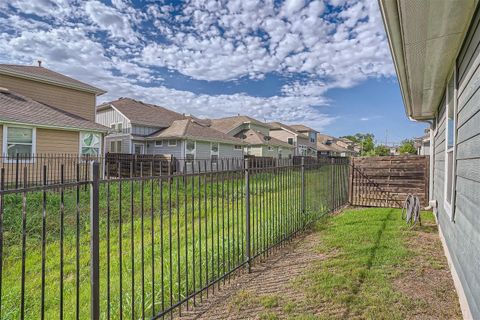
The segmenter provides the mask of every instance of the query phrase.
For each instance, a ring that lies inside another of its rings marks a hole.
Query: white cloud
[[[91,20],[103,29],[109,31],[113,37],[120,38],[130,41],[135,41],[137,37],[130,24],[129,16],[126,15],[114,8],[106,5],[98,1],[90,1],[85,4],[85,12]],[[114,4],[121,8],[125,8],[120,1],[115,1]]]
[[[217,117],[242,113],[263,119],[284,121],[288,123],[302,122],[319,130],[336,119],[323,111],[330,102],[324,96],[331,88],[348,88],[370,77],[390,76],[394,73],[376,1],[350,1],[330,0],[330,5],[342,6],[344,10],[326,14],[324,1],[289,0],[282,4],[269,0],[233,0],[225,3],[212,0],[192,0],[178,6],[161,3],[150,3],[142,10],[133,8],[128,0],[113,0],[110,6],[97,1],[71,3],[66,0],[21,1],[12,0],[8,6],[0,5],[0,12],[6,16],[0,23],[0,61],[6,63],[30,63],[38,59],[43,60],[45,66],[107,90],[108,94],[101,97],[102,101],[128,96],[184,112],[206,117]],[[187,90],[177,90],[168,87],[168,82],[153,67],[166,67],[198,80],[232,81],[241,78],[262,79],[268,75],[279,75],[283,82],[279,93],[269,97],[250,96],[244,93],[222,94],[196,94]],[[36,19],[27,19],[15,11],[36,15]],[[107,33],[107,39],[97,35],[99,30]],[[146,24],[150,24],[148,29],[141,29]]]

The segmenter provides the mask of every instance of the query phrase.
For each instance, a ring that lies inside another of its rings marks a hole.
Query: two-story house
[[[294,146],[271,136],[270,125],[259,121],[250,117],[242,115],[228,117],[217,119],[211,119],[209,122],[211,127],[228,135],[242,139],[247,145],[245,148],[245,154],[260,157],[287,158],[291,158],[294,154]]]
[[[223,133],[212,128],[205,124],[205,121],[181,114],[162,107],[128,98],[120,98],[120,99],[102,104],[97,109],[97,122],[109,127],[113,130],[106,138],[107,152],[137,154],[166,154],[171,155],[178,159],[184,159],[189,161],[200,160],[216,160],[220,158],[242,158],[244,144],[242,140]]]
[[[298,125],[291,125],[292,128],[308,137],[308,140],[306,144],[306,151],[301,155],[315,157],[317,156],[317,131],[311,128],[301,124],[296,124]]]
[[[103,154],[103,136],[109,129],[95,122],[95,113],[96,97],[106,92],[105,91],[43,67],[40,61],[38,66],[0,64],[0,122],[1,154],[8,158],[21,156],[25,161],[32,162],[36,161],[32,155],[39,154],[46,154],[53,155],[64,154],[99,155]]]
[[[284,142],[285,142],[294,147],[293,154],[295,156],[306,156],[307,154],[309,139],[309,137],[290,126],[279,122],[269,122],[270,130],[270,135],[275,138]]]

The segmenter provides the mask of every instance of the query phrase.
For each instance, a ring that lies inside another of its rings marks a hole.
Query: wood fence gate
[[[412,194],[419,197],[422,207],[427,206],[428,201],[429,171],[429,160],[428,156],[411,156],[362,157],[355,157],[351,159],[350,188],[350,204],[357,206],[388,207],[401,207],[408,194]]]

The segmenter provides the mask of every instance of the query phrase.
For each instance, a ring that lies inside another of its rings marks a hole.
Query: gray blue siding
[[[480,319],[480,30],[479,26],[480,16],[477,14],[457,59],[457,131],[456,160],[455,217],[453,222],[443,208],[444,196],[445,166],[445,116],[444,103],[440,106],[437,123],[435,139],[434,184],[434,198],[439,202],[438,219],[441,227],[454,265],[463,288],[473,317],[476,319]]]

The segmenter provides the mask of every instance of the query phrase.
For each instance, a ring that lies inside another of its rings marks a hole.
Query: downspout
[[[429,124],[429,137],[430,141],[429,154],[429,206],[424,209],[427,210],[433,209],[435,214],[436,214],[437,206],[437,202],[434,198],[433,190],[434,182],[434,157],[435,149],[434,136],[433,131],[434,133],[433,126],[434,120],[417,120],[415,121],[421,122],[425,122]]]

